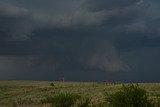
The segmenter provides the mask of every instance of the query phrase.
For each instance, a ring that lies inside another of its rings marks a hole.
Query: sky
[[[111,81],[134,82],[160,82],[160,13],[159,15],[160,7],[160,0],[0,0],[0,80],[8,80],[12,79],[17,80],[60,80],[63,78],[67,81]]]

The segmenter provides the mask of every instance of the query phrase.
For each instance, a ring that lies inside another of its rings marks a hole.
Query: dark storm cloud
[[[27,79],[37,79],[58,78],[64,76],[71,80],[73,79],[86,80],[88,79],[103,80],[107,77],[110,80],[116,79],[112,74],[119,76],[119,80],[125,80],[122,74],[126,75],[130,75],[139,68],[135,63],[138,63],[130,57],[136,57],[132,54],[134,53],[138,54],[146,52],[146,50],[153,50],[149,48],[159,48],[159,18],[155,11],[158,7],[152,5],[158,5],[157,1],[141,0],[44,0],[0,0],[0,65],[1,75],[9,74],[10,72],[14,73],[7,78],[21,77]],[[145,58],[148,58],[148,62],[152,58],[152,54],[148,54],[148,56],[142,59],[142,64]],[[141,68],[142,72],[135,72],[135,77],[143,72],[145,72]],[[146,48],[143,52],[138,49],[142,49]],[[104,71],[107,73],[101,72],[96,72],[99,71]],[[149,68],[153,68],[151,64]],[[38,78],[34,76],[38,74]]]
[[[0,24],[1,22],[0,28],[1,28],[0,32],[2,36],[0,37],[3,39],[7,38],[8,39],[12,38],[13,39],[26,39],[28,38],[27,35],[30,35],[32,30],[29,13],[27,9],[18,7],[4,2],[0,1]]]
[[[111,10],[122,9],[130,6],[137,5],[142,1],[140,0],[98,0],[100,1],[94,0],[86,0],[86,8],[92,11],[98,11],[107,10]]]
[[[82,27],[86,26],[88,29],[88,27],[97,26],[105,26],[114,27],[131,24],[132,23],[138,18],[140,14],[143,14],[145,6],[138,2],[142,2],[139,0],[134,1],[132,0],[127,1],[125,0],[119,0],[115,2],[109,1],[110,0],[104,1],[99,1],[101,2],[86,0],[87,1],[82,0],[78,1],[74,0],[67,1],[61,0],[63,1],[52,1],[48,0],[44,2],[45,1],[39,0],[41,1],[10,1],[2,0],[1,5],[1,22],[5,22],[4,23],[5,26],[0,27],[5,30],[7,30],[9,36],[12,35],[12,37],[16,38],[25,39],[29,38],[32,32],[42,27],[57,28],[67,28]],[[89,11],[91,10],[87,8],[91,6],[96,8],[103,8],[100,10],[94,11]],[[106,7],[116,7],[113,9],[109,9]],[[105,5],[106,9],[101,7],[105,7],[100,5]],[[36,4],[35,7],[31,5]],[[108,4],[112,4],[113,5],[108,5]]]
[[[15,17],[18,16],[16,17],[21,16],[25,16],[28,12],[28,10],[24,8],[20,8],[10,4],[0,1],[1,6],[0,7],[0,15],[3,16],[9,16],[13,17],[13,16]]]

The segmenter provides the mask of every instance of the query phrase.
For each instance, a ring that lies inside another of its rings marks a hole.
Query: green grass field
[[[64,92],[70,92],[78,94],[82,96],[91,98],[91,105],[97,107],[95,106],[101,105],[104,101],[104,90],[105,90],[109,93],[113,93],[117,91],[122,87],[122,83],[101,82],[66,82],[48,81],[0,81],[0,107],[45,107],[49,107],[49,104],[44,104],[43,102],[46,98],[47,96],[57,94],[55,93]],[[144,89],[148,92],[149,98],[153,100],[156,100],[160,99],[160,83],[139,83],[140,87]],[[54,83],[54,86],[50,86],[51,83]]]

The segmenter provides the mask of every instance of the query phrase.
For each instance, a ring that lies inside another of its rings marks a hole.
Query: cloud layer
[[[53,78],[49,76],[53,74],[55,79],[64,76],[68,77],[70,80],[74,80],[76,76],[71,74],[79,74],[78,79],[83,80],[104,80],[108,77],[108,80],[116,80],[116,76],[119,76],[119,80],[124,80],[126,75],[131,75],[132,73],[136,76],[144,72],[151,72],[149,71],[144,71],[136,65],[133,58],[138,57],[133,55],[134,51],[138,55],[141,53],[146,54],[138,49],[148,49],[149,52],[152,48],[156,48],[158,52],[160,46],[159,41],[159,22],[160,18],[156,12],[160,2],[145,0],[118,0],[114,1],[110,0],[59,0],[61,1],[53,0],[13,0],[0,0],[0,52],[0,69],[2,75],[12,73],[16,74],[5,78],[24,77],[22,74],[29,74],[26,78],[30,78],[34,79],[34,75],[39,74],[39,79],[43,79],[43,73],[50,78]],[[148,55],[148,61],[153,58],[154,50],[153,53]],[[135,72],[139,69],[143,71],[139,73]],[[145,61],[142,57],[142,63]],[[152,63],[149,67],[152,68]],[[90,75],[93,78],[89,78]],[[133,80],[137,80],[134,77]]]

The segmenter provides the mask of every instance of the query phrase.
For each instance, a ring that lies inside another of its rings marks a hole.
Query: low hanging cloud
[[[123,61],[124,60],[120,58],[120,56],[116,50],[113,46],[114,45],[112,45],[108,43],[102,43],[104,44],[99,46],[101,47],[96,47],[94,51],[92,51],[92,53],[82,58],[80,56],[82,64],[86,65],[86,68],[93,70],[98,70],[108,72],[112,72],[125,71],[129,71],[130,69],[129,65],[128,65]]]

